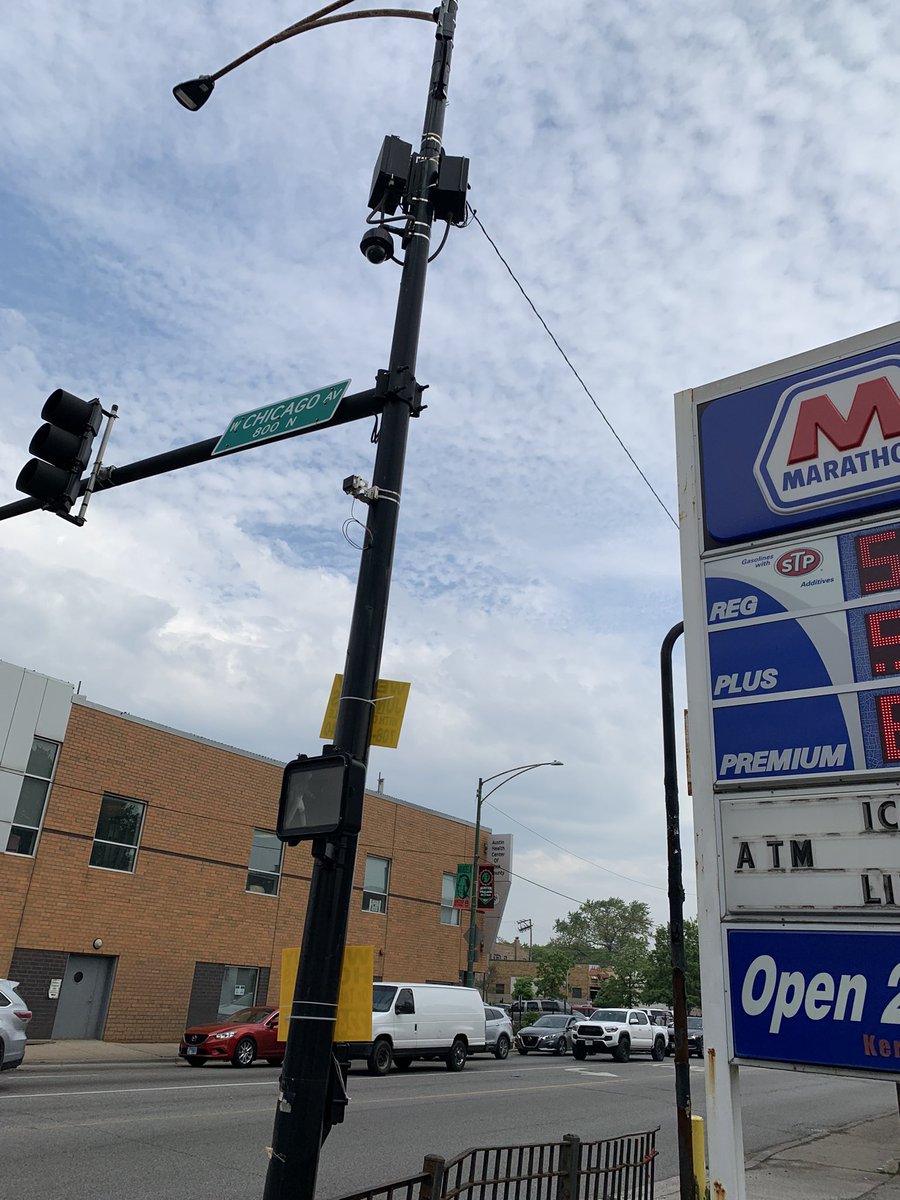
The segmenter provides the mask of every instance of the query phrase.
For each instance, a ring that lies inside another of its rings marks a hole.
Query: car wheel
[[[573,1054],[575,1059],[581,1061],[585,1060],[587,1057],[587,1048],[577,1042],[573,1044]]]
[[[184,1059],[189,1067],[201,1067],[205,1065],[207,1060],[203,1058],[192,1057]]]
[[[701,1060],[704,1056],[703,1044],[702,1039],[698,1044],[696,1055]]]
[[[510,1049],[510,1041],[507,1035],[501,1033],[493,1050],[493,1054],[499,1060],[507,1059]]]
[[[566,1055],[567,1046],[565,1037],[558,1038],[558,1040],[554,1048],[554,1054],[558,1056]]]
[[[617,1045],[612,1050],[612,1057],[615,1062],[620,1063],[628,1062],[630,1058],[630,1039],[624,1036]]]
[[[445,1060],[446,1065],[449,1070],[455,1072],[459,1072],[465,1067],[467,1056],[467,1047],[465,1041],[461,1038],[456,1038],[453,1043],[450,1051]]]
[[[412,1063],[412,1058],[398,1058],[394,1060],[398,1071],[408,1071]]]
[[[281,1066],[283,1059],[280,1057],[270,1057],[266,1059],[268,1065],[273,1066]]]
[[[523,1056],[527,1055],[529,1051],[525,1048],[517,1045],[517,1050],[519,1054]]]
[[[381,1076],[388,1075],[393,1059],[392,1049],[390,1044],[386,1039],[382,1038],[376,1041],[370,1054],[366,1061],[368,1074]]]
[[[662,1062],[666,1056],[666,1044],[664,1038],[656,1038],[651,1051],[651,1057],[654,1062]]]
[[[256,1055],[256,1045],[254,1041],[251,1037],[245,1037],[240,1039],[236,1046],[231,1059],[232,1065],[240,1068],[249,1067],[252,1063]]]

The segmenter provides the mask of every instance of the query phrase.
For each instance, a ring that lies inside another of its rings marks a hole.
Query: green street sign
[[[214,456],[234,449],[283,437],[301,429],[326,422],[333,417],[350,383],[350,379],[245,412],[234,416],[212,452]]]

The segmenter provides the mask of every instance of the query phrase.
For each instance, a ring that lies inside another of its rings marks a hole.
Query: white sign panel
[[[839,911],[897,922],[900,909],[900,793],[860,795],[837,795],[758,801],[727,799],[721,804],[726,909],[732,913],[790,912],[798,915]]]

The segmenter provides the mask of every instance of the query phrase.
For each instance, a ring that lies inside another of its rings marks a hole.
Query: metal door
[[[60,994],[52,1035],[53,1039],[98,1039],[102,1038],[112,981],[115,958],[102,956],[69,955]]]

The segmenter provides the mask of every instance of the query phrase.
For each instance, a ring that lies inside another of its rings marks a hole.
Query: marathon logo
[[[811,510],[900,487],[900,357],[892,356],[793,385],[781,395],[753,471],[768,508],[779,514]]]

